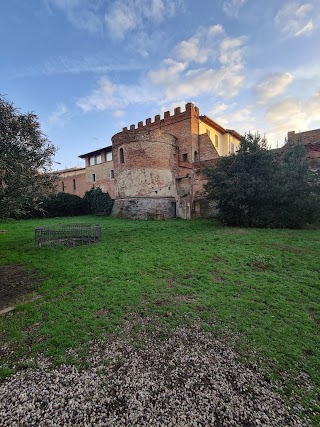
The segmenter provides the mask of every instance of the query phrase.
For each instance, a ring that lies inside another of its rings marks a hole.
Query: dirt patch
[[[20,265],[0,265],[0,309],[2,309],[16,304],[23,296],[28,294],[32,292],[37,288],[39,284],[39,280],[36,275],[36,272],[28,272]]]

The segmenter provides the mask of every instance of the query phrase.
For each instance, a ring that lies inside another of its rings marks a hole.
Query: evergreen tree
[[[218,218],[228,225],[264,227],[301,227],[319,220],[320,208],[320,177],[319,170],[310,168],[306,158],[305,147],[301,144],[287,145],[282,153],[268,149],[266,140],[259,135],[249,133],[242,137],[237,154],[219,159],[216,166],[207,170],[208,183],[206,187],[209,199],[216,201],[218,212]]]

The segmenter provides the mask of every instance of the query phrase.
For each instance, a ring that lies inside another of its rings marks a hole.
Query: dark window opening
[[[189,154],[185,153],[182,155],[182,160],[183,162],[187,162],[188,160],[188,155]]]
[[[65,185],[63,181],[62,182],[62,192],[66,191],[65,190]]]
[[[120,148],[120,163],[124,163],[124,155],[123,148]]]
[[[73,179],[73,189],[75,192],[76,188],[76,181],[77,180]]]
[[[114,170],[110,170],[110,178],[113,179],[114,179]]]
[[[194,153],[194,160],[195,162],[199,161],[198,154],[198,153],[196,150]]]
[[[96,175],[94,172],[92,175],[92,183],[95,183],[96,181]]]

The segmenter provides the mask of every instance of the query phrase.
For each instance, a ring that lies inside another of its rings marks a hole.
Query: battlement
[[[169,124],[171,125],[175,122],[189,118],[193,116],[199,118],[199,108],[192,103],[187,103],[185,106],[185,111],[181,111],[181,107],[175,107],[173,116],[169,111],[165,111],[162,120],[160,114],[156,115],[153,122],[151,118],[147,118],[144,125],[143,121],[139,121],[137,126],[137,128],[135,124],[131,124],[129,128],[125,127],[121,130],[124,132],[132,131],[136,129],[144,129],[152,127],[156,128],[160,128]]]
[[[320,143],[320,129],[317,129],[313,130],[295,133],[295,131],[289,131],[287,135],[287,139],[289,143],[292,143],[301,142],[304,144],[313,144]]]

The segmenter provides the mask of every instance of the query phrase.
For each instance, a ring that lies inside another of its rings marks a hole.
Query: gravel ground
[[[89,368],[79,370],[73,366],[63,365],[53,369],[48,360],[40,356],[37,361],[39,367],[18,372],[0,385],[0,426],[118,426],[175,426],[179,427],[198,426],[278,426],[308,426],[299,419],[299,405],[286,406],[274,387],[257,367],[248,368],[239,362],[230,338],[218,339],[211,333],[201,331],[197,326],[177,328],[170,333],[154,319],[138,319],[133,317],[126,322],[120,335],[92,343],[86,357]],[[77,352],[71,349],[70,356],[78,357]]]

